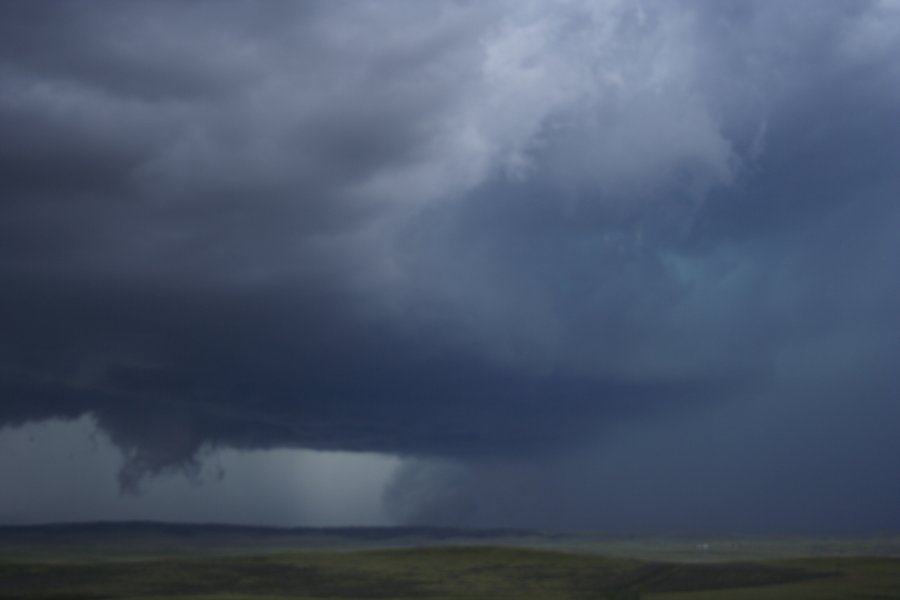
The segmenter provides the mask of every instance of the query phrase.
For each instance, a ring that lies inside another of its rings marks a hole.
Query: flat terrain
[[[241,600],[411,598],[628,599],[715,599],[900,598],[900,560],[890,539],[846,540],[755,539],[747,549],[748,540],[641,539],[593,540],[586,536],[555,536],[510,532],[465,532],[431,529],[385,530],[277,530],[139,524],[126,526],[83,526],[68,528],[0,529],[0,600],[102,600],[118,598],[141,599]],[[793,556],[802,548],[837,550],[832,556]],[[728,554],[740,551],[743,543],[744,551],[768,556],[731,560]],[[664,559],[628,556],[642,554],[675,555]],[[625,552],[595,552],[604,545]],[[883,555],[854,555],[854,548]]]

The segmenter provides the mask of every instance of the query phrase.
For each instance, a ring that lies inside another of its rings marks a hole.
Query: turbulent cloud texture
[[[666,423],[693,423],[733,432],[720,441],[723,456],[772,431],[756,420],[769,413],[811,448],[806,457],[777,446],[791,435],[778,433],[762,455],[789,459],[818,483],[826,475],[807,469],[838,433],[860,462],[899,450],[884,428],[898,414],[900,343],[900,67],[900,9],[896,2],[503,2],[386,2],[9,2],[0,9],[0,198],[0,426],[91,414],[129,458],[119,477],[125,486],[190,460],[205,446],[247,449],[282,447],[369,451],[455,460],[473,469],[463,487],[488,491],[500,465],[545,465],[633,431],[636,440]],[[878,493],[900,500],[897,482],[882,471],[864,483]],[[622,468],[645,468],[644,450],[634,450]],[[716,467],[697,475],[718,481],[727,470]]]

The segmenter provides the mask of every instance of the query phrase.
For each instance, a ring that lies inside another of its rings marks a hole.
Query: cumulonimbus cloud
[[[863,381],[895,356],[896,342],[881,335],[897,324],[895,168],[900,80],[894,61],[898,15],[890,3],[687,3],[569,2],[550,5],[538,2],[281,4],[10,3],[0,27],[0,229],[2,424],[91,412],[133,459],[123,473],[128,482],[189,459],[205,444],[242,447],[299,446],[462,457],[545,454],[600,434],[605,424],[779,392],[784,372],[807,368],[819,346],[825,366],[841,358],[832,347],[852,339],[860,351],[849,378]],[[886,380],[871,392],[876,397],[894,391]]]

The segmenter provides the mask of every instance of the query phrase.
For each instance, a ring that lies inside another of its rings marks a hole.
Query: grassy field
[[[627,598],[691,599],[760,598],[900,598],[900,559],[846,558],[756,562],[664,563],[553,551],[483,546],[341,552],[315,552],[236,556],[68,560],[7,557],[0,565],[0,598],[22,600],[102,600],[111,598],[221,600],[424,598],[439,599],[486,598],[550,599]]]
[[[700,543],[680,538],[607,540],[583,537],[512,534],[464,534],[439,530],[296,532],[281,538],[277,532],[225,529],[140,527],[105,529],[101,527],[75,531],[55,529],[0,531],[0,600],[153,600],[415,599],[511,598],[522,599],[664,599],[675,600],[900,598],[900,557],[893,556],[893,542],[783,539],[727,540]],[[853,550],[880,550],[882,556],[854,555]],[[579,551],[540,547],[551,545],[579,547]],[[513,541],[516,545],[491,545],[491,540]],[[735,555],[748,553],[755,558],[732,560]],[[830,548],[835,551],[830,557],[817,554]],[[806,558],[784,558],[801,554],[806,547]],[[604,548],[618,553],[597,553]]]

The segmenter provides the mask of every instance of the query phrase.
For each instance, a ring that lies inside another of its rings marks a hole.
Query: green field
[[[672,600],[900,598],[900,557],[896,556],[895,539],[819,540],[796,538],[719,539],[699,544],[688,538],[638,538],[622,539],[498,532],[491,534],[434,530],[261,531],[233,528],[138,526],[119,528],[0,530],[0,600],[57,600],[166,599],[170,600],[401,599],[515,598],[520,599],[668,599]]]
[[[604,598],[736,599],[751,598],[900,598],[900,559],[848,558],[750,562],[682,563],[652,562],[555,551],[482,546],[340,552],[314,552],[237,556],[68,560],[57,559],[7,558],[0,564],[0,598],[8,600],[97,600],[117,598],[148,599],[236,600],[390,598],[519,598],[523,599]]]

